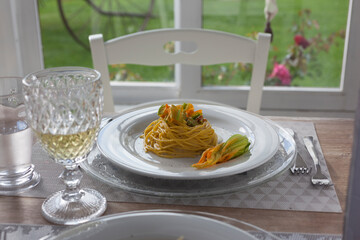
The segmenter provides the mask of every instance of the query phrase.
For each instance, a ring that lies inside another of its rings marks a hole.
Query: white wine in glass
[[[73,160],[77,163],[77,156],[83,156],[87,154],[90,150],[95,140],[98,131],[98,127],[94,127],[82,132],[71,134],[65,134],[67,135],[44,133],[35,131],[36,135],[43,145],[52,156],[54,156],[54,160],[59,160],[61,164],[62,159]]]
[[[71,225],[83,223],[103,214],[106,208],[106,200],[98,191],[86,188],[79,189],[82,174],[78,167],[81,162],[85,160],[94,145],[99,129],[103,108],[103,90],[99,72],[93,69],[78,67],[58,67],[44,70],[27,75],[23,80],[23,87],[28,123],[35,133],[43,147],[55,162],[64,166],[64,170],[60,177],[66,186],[65,190],[54,193],[45,200],[42,206],[42,214],[47,220],[58,224]]]

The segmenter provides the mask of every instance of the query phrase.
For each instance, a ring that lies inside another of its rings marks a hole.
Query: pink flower
[[[294,36],[294,40],[296,44],[296,45],[301,46],[305,49],[310,45],[310,43],[306,38],[301,35],[296,35]]]
[[[273,70],[269,77],[272,78],[277,78],[281,80],[282,85],[290,85],[291,83],[291,76],[289,71],[284,64],[279,64],[275,62]]]

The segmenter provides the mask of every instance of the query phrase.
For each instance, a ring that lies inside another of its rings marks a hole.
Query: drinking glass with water
[[[40,175],[34,170],[34,166],[31,161],[33,141],[33,135],[31,130],[25,120],[25,109],[22,91],[22,79],[18,77],[0,77],[0,195],[12,195],[34,187],[40,182]]]

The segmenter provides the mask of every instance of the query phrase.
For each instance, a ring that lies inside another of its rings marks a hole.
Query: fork
[[[329,178],[325,176],[322,172],[321,167],[319,163],[318,154],[316,149],[314,146],[314,140],[312,136],[307,136],[303,138],[305,145],[310,155],[313,160],[315,166],[316,172],[311,178],[311,181],[313,185],[322,185],[326,186],[333,185]]]
[[[311,170],[311,168],[309,168],[299,153],[297,153],[296,159],[294,164],[293,165],[290,169],[290,170],[293,174],[297,173],[298,174],[302,173],[303,174],[308,174]],[[296,141],[297,136],[295,132],[290,128],[285,129],[287,130],[294,139]]]

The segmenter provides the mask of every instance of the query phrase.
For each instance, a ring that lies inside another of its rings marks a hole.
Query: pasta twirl
[[[169,158],[192,157],[198,156],[205,150],[217,144],[217,136],[207,120],[203,118],[201,110],[195,111],[192,104],[174,105],[169,106],[167,104],[160,107],[158,114],[160,118],[154,121],[146,128],[142,137],[144,138],[144,146],[145,150],[155,153],[159,156]]]

